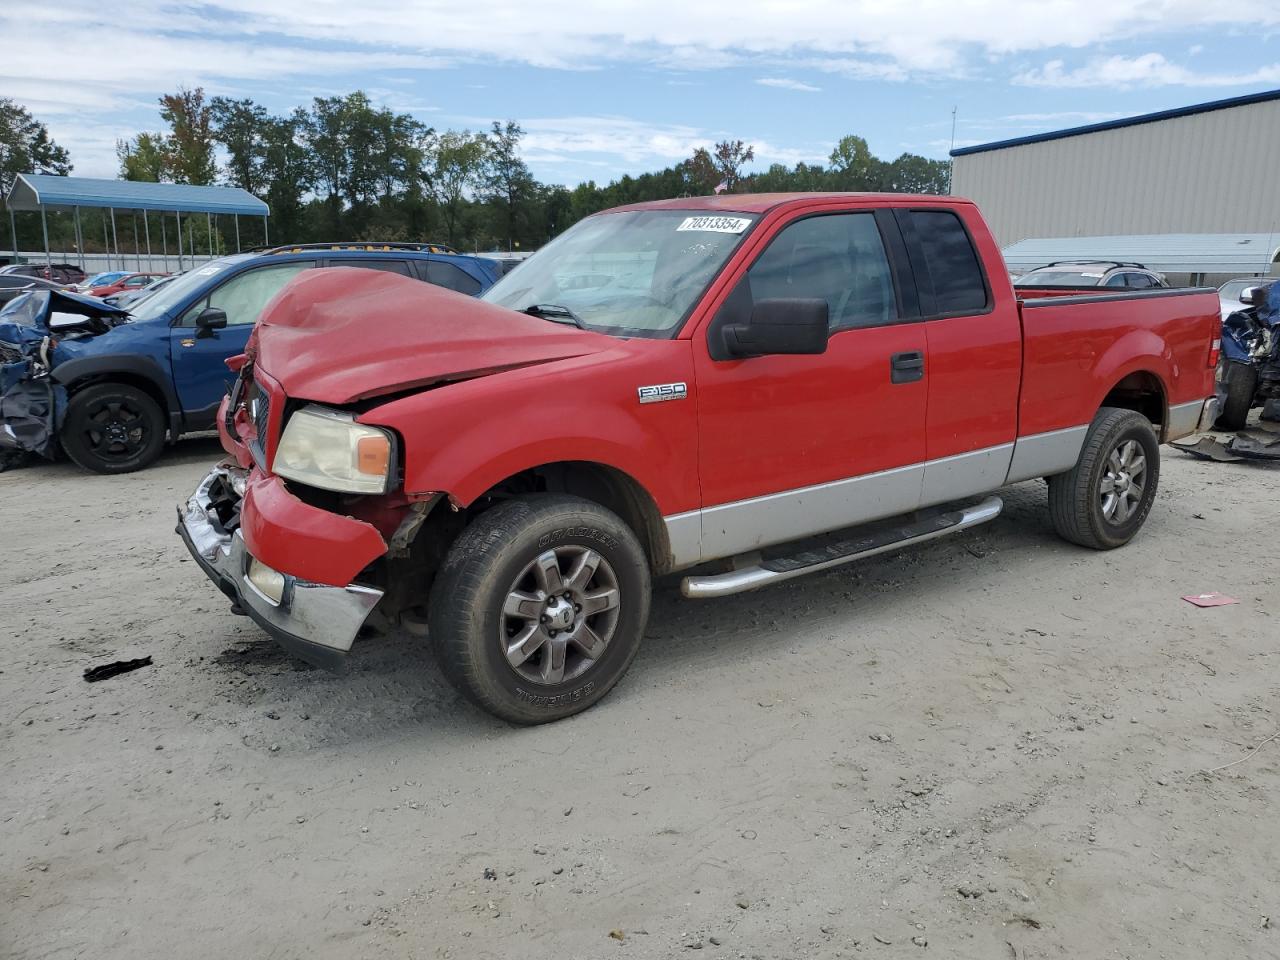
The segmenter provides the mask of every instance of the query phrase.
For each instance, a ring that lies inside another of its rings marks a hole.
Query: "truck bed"
[[[1218,293],[1213,288],[1182,288],[1128,291],[1093,287],[1089,288],[1044,288],[1016,290],[1024,337],[1024,375],[1019,404],[1019,435],[1027,436],[1089,423],[1108,392],[1132,374],[1136,391],[1149,385],[1135,381],[1153,374],[1160,379],[1162,440],[1183,434],[1182,420],[1215,390],[1210,344],[1217,338],[1220,321]]]

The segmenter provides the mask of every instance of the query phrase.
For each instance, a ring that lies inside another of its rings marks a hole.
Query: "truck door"
[[[783,226],[740,278],[694,347],[703,507],[701,519],[703,558],[713,558],[911,510],[919,505],[924,466],[928,358],[926,337],[906,271],[906,253],[892,215],[867,211],[802,215]],[[755,301],[774,298],[824,298],[829,305],[830,340],[822,355],[715,359],[716,326],[748,313]]]
[[[311,261],[294,262],[254,267],[234,275],[187,308],[171,330],[171,356],[176,390],[183,410],[187,429],[199,429],[211,423],[232,376],[224,360],[244,351],[252,327],[265,306],[286,283],[300,272],[316,265]],[[218,307],[227,313],[227,325],[224,329],[201,331],[196,328],[195,318],[207,307]]]
[[[973,238],[978,231],[988,239],[990,261],[1003,265],[999,252],[975,218],[975,232],[968,229],[963,216],[977,216],[972,207],[895,210],[910,256],[925,325],[930,365],[926,438],[927,463],[922,500],[926,506],[994,490],[1003,484],[1010,465],[1016,434],[1022,358],[1021,324],[1016,301],[1002,277],[1004,295],[996,297]]]

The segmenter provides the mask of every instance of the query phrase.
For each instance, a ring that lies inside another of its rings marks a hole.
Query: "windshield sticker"
[[[208,266],[196,271],[196,276],[211,276],[221,271],[221,266]]]
[[[753,222],[747,218],[712,216],[696,216],[687,218],[677,227],[677,231],[697,231],[736,234],[740,234]]]
[[[1102,273],[1082,272],[1081,276],[1085,277],[1094,278],[1100,278],[1104,275]]]

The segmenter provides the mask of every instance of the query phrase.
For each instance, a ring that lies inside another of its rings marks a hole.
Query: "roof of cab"
[[[765,213],[776,208],[824,200],[846,200],[861,203],[900,203],[904,201],[927,203],[970,203],[958,197],[891,193],[826,192],[799,193],[725,194],[640,202],[613,208],[602,213],[642,210],[703,210],[713,212]]]

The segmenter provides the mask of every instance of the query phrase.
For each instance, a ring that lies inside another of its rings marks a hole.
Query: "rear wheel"
[[[1252,365],[1228,359],[1225,363],[1223,382],[1226,394],[1222,410],[1216,425],[1225,430],[1239,430],[1245,427],[1249,413],[1252,407],[1257,386],[1258,372]]]
[[[1087,434],[1076,466],[1069,472],[1048,478],[1050,512],[1055,529],[1065,540],[1094,549],[1113,549],[1129,542],[1145,522],[1157,491],[1160,465],[1158,440],[1150,422],[1139,413],[1124,409],[1103,407],[1095,418]]]
[[[621,678],[638,650],[649,610],[650,578],[646,557],[633,532],[616,515],[591,501],[569,496],[545,494],[516,498],[479,515],[454,543],[431,589],[427,626],[441,668],[453,684],[477,705],[510,722],[536,725],[580,712],[604,696]]]
[[[129,385],[108,383],[86,387],[71,398],[60,435],[61,445],[69,457],[80,466],[93,472],[105,474],[127,473],[144,468],[158,458],[163,448],[165,433],[164,413],[154,399],[140,389]]]

